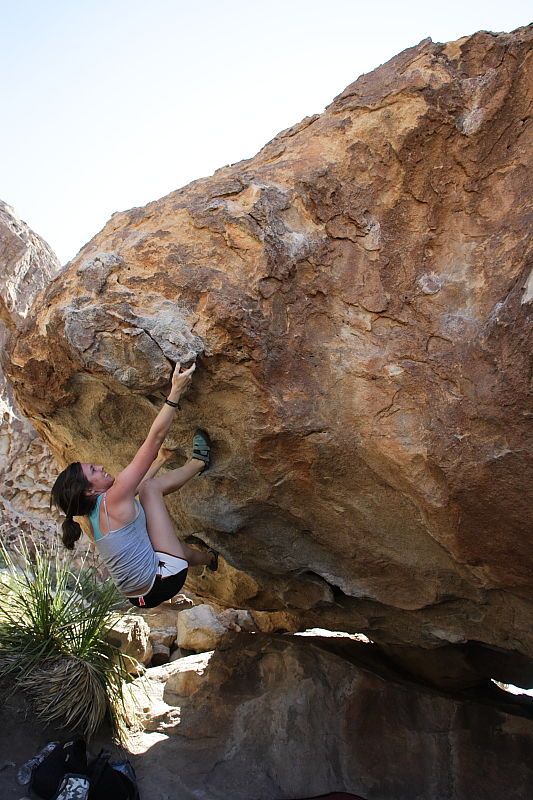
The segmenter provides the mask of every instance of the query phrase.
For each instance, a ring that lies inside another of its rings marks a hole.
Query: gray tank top
[[[120,592],[128,597],[137,597],[147,594],[153,586],[157,572],[157,559],[147,532],[145,511],[136,499],[137,516],[132,521],[119,529],[102,534],[99,523],[100,503],[103,499],[106,512],[105,493],[98,497],[95,507],[89,516],[93,528],[96,548],[110,575]],[[107,516],[109,530],[109,517]]]

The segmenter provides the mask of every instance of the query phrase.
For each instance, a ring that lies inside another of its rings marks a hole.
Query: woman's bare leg
[[[154,479],[161,488],[162,494],[166,495],[178,490],[193,477],[200,473],[205,466],[204,462],[197,459],[192,459],[183,466],[170,471]]]
[[[144,482],[155,476],[162,466],[175,457],[175,451],[169,448],[162,446],[160,449],[156,458],[150,467],[143,480],[138,487],[138,491],[139,491]],[[175,470],[172,472],[179,472],[179,470]],[[183,483],[179,484],[183,486]]]
[[[155,551],[163,552],[186,559],[191,566],[209,564],[212,560],[212,555],[189,547],[177,538],[173,521],[166,507],[163,496],[177,490],[193,477],[200,472],[204,465],[202,461],[193,459],[182,467],[151,479],[144,481],[139,488],[139,498],[145,512],[149,538]]]

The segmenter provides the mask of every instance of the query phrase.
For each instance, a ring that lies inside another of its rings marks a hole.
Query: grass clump
[[[126,657],[106,639],[106,633],[115,617],[120,597],[112,581],[100,582],[94,570],[72,571],[66,558],[55,549],[51,552],[39,546],[22,541],[13,553],[0,543],[0,557],[5,565],[1,576],[2,603],[0,607],[0,680],[23,690],[30,698],[37,714],[46,722],[81,732],[89,739],[107,715],[115,735],[120,739],[124,738],[131,714],[127,707],[124,684],[130,680],[126,667]]]

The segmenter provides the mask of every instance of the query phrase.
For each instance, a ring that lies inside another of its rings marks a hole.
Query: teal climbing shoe
[[[211,442],[209,436],[205,431],[198,429],[193,436],[192,445],[192,458],[203,461],[204,462],[204,466],[200,474],[203,474],[209,467],[211,463]]]

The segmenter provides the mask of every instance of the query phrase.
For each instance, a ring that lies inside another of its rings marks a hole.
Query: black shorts
[[[129,602],[137,607],[144,608],[153,608],[170,599],[180,591],[184,584],[189,570],[186,568],[175,574],[164,577],[158,574],[151,589],[146,595],[139,597],[128,597]]]

